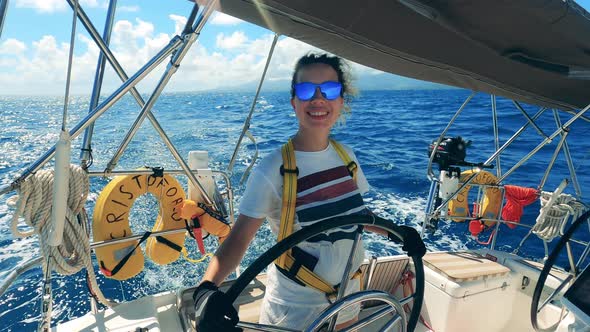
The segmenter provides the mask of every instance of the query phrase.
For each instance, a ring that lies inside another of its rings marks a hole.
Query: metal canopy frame
[[[3,27],[5,20],[7,10],[8,6],[8,0],[0,0],[0,38],[2,35]]]
[[[453,116],[436,141],[428,162],[427,175],[431,182],[422,228],[423,237],[426,229],[432,227],[431,220],[439,218],[449,202],[462,190],[473,181],[483,166],[490,166],[494,160],[496,164],[496,173],[498,180],[498,186],[484,185],[478,185],[478,202],[482,194],[482,190],[488,187],[496,187],[502,190],[502,201],[504,193],[502,182],[534,155],[543,147],[551,142],[559,136],[560,138],[545,171],[538,188],[542,189],[560,152],[563,151],[570,175],[570,179],[575,189],[576,198],[581,202],[583,193],[579,183],[567,140],[571,125],[579,119],[588,121],[584,115],[590,108],[590,104],[576,113],[567,122],[562,123],[558,110],[552,110],[556,126],[556,130],[550,135],[545,134],[535,121],[548,109],[542,107],[531,117],[517,101],[512,101],[516,109],[522,113],[526,122],[500,147],[499,130],[497,119],[496,96],[491,95],[491,105],[495,151],[486,161],[481,164],[481,168],[464,181],[452,195],[435,207],[440,181],[434,172],[432,166],[436,151],[450,128],[476,93],[472,92],[466,99]],[[501,167],[501,156],[507,147],[513,144],[516,140],[529,126],[533,127],[542,139],[541,142],[507,171],[503,173]],[[479,219],[483,221],[495,221],[495,232],[489,248],[494,249],[498,235],[500,223],[512,224],[521,227],[530,228],[529,236],[533,230],[531,225],[502,220],[500,215],[504,204],[500,205],[499,216],[495,219]],[[585,246],[582,256],[578,263],[582,262],[584,257],[590,252],[590,243],[578,240],[572,238],[572,242]],[[568,249],[568,260],[573,263],[572,251]],[[453,219],[470,220],[474,217],[453,217]],[[519,246],[527,239],[527,234]],[[547,246],[544,242],[547,257]]]
[[[84,139],[81,147],[80,160],[82,166],[90,176],[153,174],[153,170],[114,170],[120,157],[137,132],[146,116],[180,166],[181,170],[164,170],[165,174],[184,174],[200,193],[206,203],[230,219],[230,223],[234,224],[233,203],[233,190],[229,176],[222,171],[208,170],[191,170],[151,111],[155,103],[171,78],[175,74],[184,58],[195,41],[214,10],[217,0],[209,0],[206,6],[200,11],[199,5],[195,3],[181,34],[175,36],[151,59],[133,75],[129,77],[109,48],[110,39],[116,8],[117,0],[110,0],[106,18],[105,28],[102,38],[84,11],[75,0],[66,0],[101,52],[98,59],[88,114],[68,131],[72,139],[84,132]],[[95,121],[128,92],[131,94],[142,109],[103,172],[88,170],[92,164],[92,139]],[[210,198],[195,175],[202,171],[206,171],[213,175],[222,177],[225,182],[229,208],[228,212],[222,200],[215,201]],[[46,165],[55,156],[56,146],[53,146],[34,162],[27,167],[10,185],[0,188],[0,196],[18,188],[22,182]],[[135,86],[167,58],[171,57],[168,65],[147,101],[144,101]],[[123,83],[99,105],[100,94],[107,60]],[[42,262],[40,257],[28,261],[16,268],[0,286],[0,295],[23,273]],[[90,243],[91,249],[122,242],[136,241],[141,235]],[[50,326],[51,307],[42,314],[42,330]],[[0,0],[0,34],[8,0]],[[187,230],[183,229],[154,232],[151,236],[171,234]],[[51,299],[51,288],[44,286],[44,303]],[[44,278],[44,285],[50,285],[51,270],[47,269]],[[91,299],[91,307],[96,308],[93,297]]]
[[[91,156],[91,145],[94,122],[129,91],[141,108],[141,111],[106,168],[104,172],[106,176],[113,171],[120,157],[146,117],[151,123],[190,181],[201,194],[206,203],[227,215],[224,205],[220,202],[213,201],[207,194],[203,187],[180,154],[151,111],[156,101],[192,45],[197,39],[202,29],[214,10],[217,0],[209,0],[208,4],[201,12],[198,18],[199,6],[195,3],[183,31],[180,36],[174,36],[168,44],[131,77],[127,75],[108,46],[116,4],[116,0],[111,0],[107,15],[103,40],[82,8],[78,6],[76,12],[79,19],[98,47],[101,52],[97,67],[90,108],[88,115],[72,128],[69,132],[72,139],[85,132],[81,155],[82,166],[88,167]],[[169,56],[171,57],[169,64],[146,103],[140,95],[135,86]],[[22,174],[9,185],[0,189],[0,195],[4,194],[18,188],[19,184],[44,166],[55,155],[55,145],[37,160],[24,170]],[[102,102],[98,104],[104,71],[105,60],[109,62],[123,83],[120,87]],[[71,8],[75,9],[74,0],[67,0]]]

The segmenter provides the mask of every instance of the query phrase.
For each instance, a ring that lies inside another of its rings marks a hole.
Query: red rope
[[[490,236],[486,242],[480,241],[478,237],[474,237],[476,241],[477,242],[482,245],[488,245],[490,244],[492,240],[496,230],[495,229],[491,232]]]
[[[510,185],[504,185],[506,201],[507,202],[502,211],[502,218],[507,221],[520,222],[520,219],[523,213],[523,207],[533,203],[539,196],[539,191],[533,188],[529,188]],[[505,224],[512,229],[516,228],[516,224],[509,223]]]

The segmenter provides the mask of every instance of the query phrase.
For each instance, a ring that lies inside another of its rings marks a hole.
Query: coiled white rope
[[[49,258],[51,268],[62,275],[70,275],[78,272],[85,266],[87,270],[91,287],[99,302],[107,306],[111,307],[117,304],[106,299],[102,293],[97,283],[92,262],[89,239],[86,231],[87,217],[84,207],[89,191],[89,180],[87,174],[80,166],[70,165],[69,184],[69,193],[62,245],[51,247],[48,243],[53,194],[54,170],[41,170],[28,178],[20,184],[17,190],[18,196],[15,213],[12,220],[11,230],[15,237],[25,237],[35,234],[39,234],[39,243],[40,253],[43,257],[43,271],[46,272]],[[21,215],[24,219],[25,223],[34,229],[27,232],[21,232],[17,226]]]
[[[543,240],[549,242],[553,240],[556,237],[563,234],[565,225],[570,216],[573,220],[577,219],[585,210],[585,206],[579,202],[572,195],[561,193],[555,197],[555,193],[543,191],[540,196],[541,206],[540,213],[532,230],[533,233]]]

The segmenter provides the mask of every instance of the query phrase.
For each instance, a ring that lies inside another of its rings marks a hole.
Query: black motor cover
[[[439,165],[440,170],[445,170],[454,165],[461,165],[465,163],[466,154],[466,150],[472,141],[465,141],[459,136],[456,137],[445,137],[438,146],[434,156],[433,161]],[[431,155],[437,141],[433,141],[429,146],[428,153],[429,157]]]

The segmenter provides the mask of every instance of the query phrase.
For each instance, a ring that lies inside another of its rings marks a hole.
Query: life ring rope
[[[202,256],[202,257],[198,259],[194,259],[188,256],[189,255],[187,250],[185,249],[187,248],[182,248],[182,253],[185,259],[191,263],[200,263],[204,261],[204,260],[213,256],[213,253],[209,252],[203,255]]]

